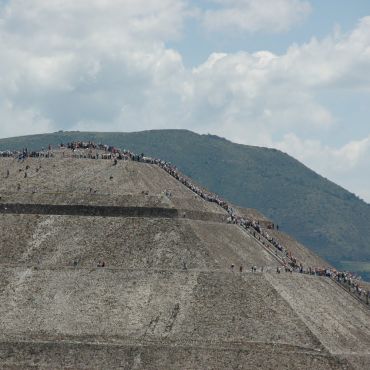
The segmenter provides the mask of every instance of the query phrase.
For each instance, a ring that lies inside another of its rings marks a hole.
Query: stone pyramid
[[[156,165],[131,161],[119,161],[115,166],[112,160],[77,158],[56,151],[53,158],[0,159],[0,259],[0,368],[13,369],[275,369],[370,369],[370,310],[330,278],[296,273],[275,273],[280,261],[255,237],[237,225],[226,223],[228,214],[222,207],[204,200]],[[308,265],[322,266],[326,263],[285,234],[271,230],[275,237],[290,245],[290,250]],[[239,209],[243,213],[267,221],[255,211]]]

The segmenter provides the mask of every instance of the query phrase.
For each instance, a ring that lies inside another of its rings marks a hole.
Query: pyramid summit
[[[13,150],[21,148],[31,148],[37,150],[47,148],[49,144],[56,148],[59,144],[76,141],[108,143],[118,148],[129,148],[135,152],[164,159],[173,163],[186,175],[236,205],[256,209],[278,224],[285,231],[338,269],[356,272],[365,280],[370,281],[366,261],[370,261],[370,250],[368,241],[370,237],[370,206],[346,190],[322,177],[293,158],[277,150],[236,144],[210,135],[201,135],[185,130],[154,130],[129,133],[67,132],[0,139],[0,151]]]
[[[121,368],[128,369],[362,369],[370,367],[370,311],[368,307],[368,288],[357,283],[354,278],[334,270],[330,265],[277,229],[273,222],[251,209],[239,209],[180,174],[174,165],[112,147],[90,143],[72,143],[56,150],[3,152],[0,161],[0,253],[2,264],[0,286],[0,367],[14,369],[40,368],[107,369]]]

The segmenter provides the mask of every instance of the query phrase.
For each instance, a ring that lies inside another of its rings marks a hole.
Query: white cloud
[[[275,146],[281,150],[286,152],[298,159],[317,172],[360,195],[369,202],[370,200],[370,192],[368,186],[364,185],[370,183],[369,172],[370,168],[368,160],[370,156],[370,136],[360,140],[352,140],[342,146],[338,147],[330,146],[322,144],[319,140],[307,140],[299,138],[294,134],[290,133],[285,135],[282,141],[275,143]]]
[[[177,52],[165,48],[163,42],[179,38],[188,9],[183,0],[50,0],[46,2],[41,0],[13,0],[0,9],[0,99],[12,101],[17,110],[34,110],[39,112],[41,118],[53,122],[58,126],[72,126],[83,122],[120,123],[119,116],[122,106],[132,107],[133,112],[139,112],[149,92],[161,84],[172,83],[168,73],[178,76],[177,71],[183,69],[181,57]],[[5,130],[0,125],[0,136],[5,136]]]
[[[334,94],[339,89],[370,91],[370,17],[362,19],[350,34],[336,33],[322,40],[313,39],[305,44],[292,46],[281,56],[267,51],[211,54],[205,62],[193,69],[185,68],[180,52],[166,47],[166,41],[180,37],[189,8],[184,1],[178,0],[48,0],[11,0],[0,12],[0,137],[59,129],[113,130],[124,131],[157,128],[186,128],[201,132],[212,132],[241,143],[279,147],[294,155],[324,175],[338,177],[350,174],[370,172],[369,164],[359,160],[368,153],[368,139],[348,143],[339,148],[325,146],[325,136],[335,133],[339,123],[334,113],[319,100],[318,95],[325,90]],[[242,2],[230,1],[220,5],[234,7]],[[303,7],[304,2],[290,2]]]
[[[237,30],[251,32],[261,31],[270,32],[279,32],[286,31],[296,24],[304,19],[311,12],[311,7],[309,1],[295,0],[213,0],[212,2],[218,5],[217,9],[208,10],[204,13],[203,22],[207,30],[212,31]]]
[[[185,69],[180,53],[165,47],[164,41],[180,34],[189,9],[182,0],[130,0],[90,1],[54,0],[50,1],[32,0],[14,0],[3,10],[0,24],[1,52],[0,69],[0,96],[22,107],[35,110],[57,126],[84,127],[88,124],[122,130],[142,128],[185,127],[203,132],[212,131],[240,142],[248,142],[249,133],[253,131],[258,145],[273,144],[273,137],[283,132],[307,133],[313,130],[329,130],[335,123],[335,116],[315,98],[316,91],[331,86],[367,86],[362,77],[370,68],[368,53],[370,42],[369,19],[365,17],[351,34],[331,36],[321,41],[313,40],[301,46],[292,46],[284,55],[276,55],[268,51],[262,51],[251,54],[243,52],[233,54],[213,53],[205,62],[192,70]],[[235,6],[241,2],[229,1],[226,5]]]
[[[309,88],[297,78],[292,78],[292,71],[286,68],[286,60],[290,57],[286,55],[280,57],[268,52],[261,52],[253,54],[239,52],[231,55],[221,54],[211,55],[207,61],[193,71],[193,81],[196,93],[192,100],[198,106],[202,106],[216,113],[218,119],[213,121],[216,126],[226,120],[233,126],[241,126],[247,128],[267,129],[271,132],[295,128],[299,129],[326,128],[331,126],[334,119],[328,110],[315,101],[314,97]],[[303,69],[300,78],[304,78],[305,73]],[[236,136],[234,140],[241,141]]]
[[[165,40],[172,39],[178,36],[181,30],[183,18],[186,12],[185,2],[180,0],[50,0],[46,2],[42,0],[11,0],[2,10],[2,24],[16,36],[20,35],[34,39],[32,47],[45,47],[38,41],[47,41],[49,46],[54,48],[65,47],[74,48],[80,45],[81,40],[93,40],[96,47],[99,42],[103,42],[99,47],[124,44],[131,38],[149,40],[158,39]],[[46,28],[49,32],[45,35]]]
[[[282,58],[282,62],[286,71],[289,71],[290,78],[298,83],[307,87],[324,88],[369,88],[370,84],[370,77],[368,72],[370,65],[370,17],[366,17],[361,19],[356,28],[349,34],[340,34],[336,33],[320,41],[314,38],[308,43],[300,46],[296,45],[292,46]]]
[[[9,137],[17,135],[34,134],[51,131],[56,128],[52,124],[52,123],[40,115],[40,113],[31,109],[17,109],[11,101],[2,101],[0,105],[1,132],[3,137]]]
[[[192,117],[206,126],[205,130],[211,130],[239,142],[263,145],[273,145],[276,137],[291,131],[299,136],[322,136],[336,129],[337,120],[334,114],[317,99],[318,94],[329,90],[335,97],[335,89],[370,90],[370,56],[370,16],[361,20],[353,32],[349,34],[330,36],[320,41],[315,39],[301,46],[292,46],[284,55],[275,55],[267,51],[252,54],[243,52],[232,54],[219,53],[211,55],[207,61],[192,71],[193,87],[189,96],[189,105],[193,112]],[[257,139],[253,141],[249,138],[252,132]],[[199,124],[198,129],[203,127]]]
[[[367,160],[367,155],[370,150],[370,136],[361,140],[356,141],[354,140],[349,142],[338,148],[324,145],[318,140],[305,140],[298,137],[295,134],[292,133],[286,134],[281,142],[277,143],[277,147],[284,151],[289,152],[297,158],[303,161],[308,161],[321,172],[325,173],[329,172],[338,173],[344,173],[364,163],[362,162]]]

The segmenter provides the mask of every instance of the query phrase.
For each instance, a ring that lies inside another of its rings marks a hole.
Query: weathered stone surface
[[[78,267],[96,267],[98,261],[103,259],[108,267],[123,268],[143,268],[184,269],[184,264],[189,269],[229,270],[230,264],[243,265],[244,270],[252,265],[276,268],[277,261],[257,245],[256,241],[235,225],[180,219],[152,218],[89,217],[73,216],[18,215],[0,214],[0,257],[3,264],[47,266],[72,266],[74,261],[78,261]]]
[[[109,345],[90,343],[77,343],[61,341],[51,342],[33,341],[35,342],[0,342],[0,356],[4,359],[2,368],[7,369],[136,369],[206,370],[223,369],[227,370],[246,369],[265,369],[269,370],[282,369],[292,370],[301,369],[330,370],[345,370],[350,369],[347,360],[296,348],[283,348],[256,343],[241,347],[235,346],[230,347],[206,345],[180,345],[172,343],[166,344],[144,344]]]
[[[370,355],[370,312],[328,278],[275,272],[278,262],[250,235],[237,226],[224,223],[226,212],[214,204],[205,202],[156,166],[123,161],[114,167],[110,161],[63,158],[29,160],[24,163],[0,158],[0,173],[10,169],[10,176],[0,184],[0,369],[117,369],[359,369],[368,367]],[[273,232],[308,264],[322,263],[320,259],[284,234]],[[250,273],[250,266],[258,266],[258,273]],[[104,260],[105,268],[97,267],[98,262]],[[31,166],[24,178],[25,165]],[[165,190],[171,190],[172,196],[165,196]]]
[[[61,204],[72,204],[132,207],[164,207],[188,210],[210,212],[226,215],[226,212],[215,204],[206,202],[192,192],[157,166],[129,161],[119,161],[117,166],[113,166],[110,160],[100,160],[61,158],[55,158],[28,159],[20,162],[13,159],[0,158],[0,174],[5,174],[8,168],[10,172],[9,178],[3,176],[0,186],[1,203]],[[171,198],[165,195],[166,190],[171,191]],[[16,190],[19,183],[20,191]],[[23,177],[27,171],[27,178]]]
[[[355,299],[344,292],[342,288],[328,278],[294,274],[291,276],[283,274],[279,276],[265,275],[268,279],[282,297],[287,301],[294,311],[306,324],[314,334],[318,337],[320,341],[331,353],[340,354],[366,353],[370,355],[370,329],[369,310],[362,305]]]

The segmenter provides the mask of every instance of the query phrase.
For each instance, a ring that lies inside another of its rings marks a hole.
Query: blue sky
[[[0,137],[65,130],[134,131],[146,129],[185,128],[201,133],[213,133],[239,143],[277,148],[292,155],[317,172],[341,185],[370,202],[370,124],[370,2],[363,0],[222,0],[0,0]]]
[[[304,43],[308,41],[313,37],[321,38],[325,37],[331,33],[338,27],[344,32],[350,32],[356,25],[360,18],[370,14],[370,1],[364,0],[358,0],[351,2],[347,0],[313,0],[308,2],[311,4],[311,11],[307,18],[293,29],[283,32],[276,33],[267,31],[250,33],[236,32],[226,35],[218,34],[216,38],[204,32],[199,22],[192,19],[188,20],[184,34],[177,42],[168,43],[168,47],[173,47],[181,52],[183,56],[185,64],[189,67],[195,66],[203,62],[213,51],[220,51],[229,53],[233,53],[241,50],[251,52],[262,50],[268,50],[278,54],[284,53],[294,43]],[[218,8],[212,2],[204,1],[193,1],[193,4],[203,9],[207,9],[207,7]]]

